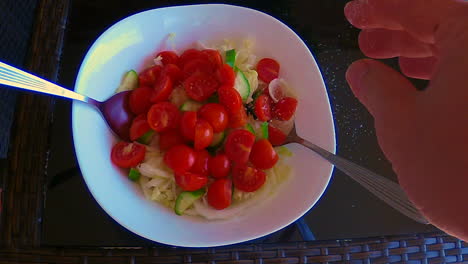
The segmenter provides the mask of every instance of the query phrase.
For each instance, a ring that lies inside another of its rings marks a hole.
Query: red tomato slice
[[[220,210],[227,208],[231,204],[232,194],[232,184],[231,180],[225,178],[223,179],[218,179],[209,186],[207,194],[207,200],[210,205],[214,208]]]
[[[165,65],[162,71],[161,75],[165,75],[170,77],[173,82],[174,83],[178,83],[182,78],[182,72],[179,67],[175,64],[168,64],[166,65]]]
[[[234,87],[235,79],[236,78],[235,73],[231,66],[230,66],[227,64],[223,64],[223,65],[219,67],[216,73],[216,75],[220,83],[229,87],[232,88]]]
[[[156,83],[154,86],[154,90],[151,97],[151,102],[153,103],[160,102],[168,100],[169,97],[173,89],[173,84],[171,78],[167,75],[163,75]]]
[[[204,149],[196,151],[195,152],[195,162],[191,169],[191,172],[198,174],[204,175],[208,175],[208,164],[210,156],[210,154]]]
[[[153,91],[150,87],[144,86],[142,86],[132,91],[129,97],[129,107],[132,112],[137,115],[144,113],[146,113],[151,106],[151,102],[150,99]]]
[[[240,107],[242,108],[238,111],[234,113],[230,113],[229,116],[229,127],[232,128],[240,128],[245,126],[247,122],[247,116],[246,111],[244,107]]]
[[[206,54],[208,59],[212,65],[216,68],[220,67],[223,64],[221,54],[216,50],[210,49],[206,49],[201,51],[204,54]]]
[[[192,142],[195,138],[195,127],[198,119],[197,116],[197,112],[191,111],[185,111],[187,112],[183,112],[181,120],[181,130],[183,137],[187,139],[188,140],[192,140]]]
[[[186,171],[184,172],[176,172],[175,175],[175,180],[178,186],[180,187],[185,191],[194,191],[199,189],[203,187],[207,184],[209,178],[205,175],[198,174]]]
[[[286,140],[287,135],[282,132],[281,130],[270,125],[268,127],[268,139],[272,145],[277,146],[284,144],[284,143]]]
[[[231,161],[237,164],[243,164],[247,163],[253,145],[255,141],[255,135],[248,131],[244,129],[239,129],[232,132],[227,136],[225,144],[225,153],[229,159]]]
[[[153,86],[153,85],[158,79],[162,70],[162,67],[158,65],[148,68],[138,75],[139,81],[139,85],[142,86]]]
[[[209,171],[211,175],[215,178],[222,178],[227,177],[230,171],[231,164],[228,158],[225,154],[219,154],[213,157],[210,157],[208,164]]]
[[[175,52],[171,51],[163,51],[159,53],[158,54],[156,57],[160,56],[162,57],[162,61],[163,65],[173,64],[177,64],[178,62],[179,57],[178,56]]]
[[[270,142],[266,139],[261,139],[254,143],[250,155],[250,161],[256,168],[264,170],[272,168],[277,162],[279,158],[278,155],[272,146]]]
[[[111,161],[117,166],[123,168],[129,168],[137,166],[138,164],[142,162],[145,156],[145,152],[146,150],[144,146],[136,143],[131,143],[122,141],[114,145],[111,152]]]
[[[186,62],[183,68],[183,75],[185,78],[189,78],[191,76],[195,73],[200,72],[202,72],[210,74],[213,72],[213,67],[210,61],[202,59],[195,59],[190,61]]]
[[[276,119],[284,121],[290,120],[293,116],[296,110],[298,102],[295,98],[289,97],[284,97],[275,104],[273,108],[273,115]]]
[[[135,118],[132,123],[130,129],[130,140],[134,141],[141,137],[142,136],[151,129],[146,119],[146,114],[141,114]]]
[[[213,129],[209,122],[203,119],[198,119],[195,128],[194,147],[196,150],[200,150],[205,148],[209,146],[212,142],[213,138]]]
[[[154,130],[158,132],[163,132],[169,129],[178,127],[180,120],[180,115],[179,111],[177,107],[171,103],[167,102],[161,102],[153,105],[149,110],[147,116],[147,120],[150,127]]]
[[[224,106],[220,104],[214,103],[209,103],[204,105],[199,109],[198,113],[200,117],[208,121],[213,128],[213,133],[218,133],[225,130],[228,124],[228,114]]]
[[[256,100],[254,104],[254,110],[255,114],[260,121],[267,121],[271,120],[272,116],[271,111],[272,100],[271,99],[268,95],[262,94],[256,99]]]
[[[184,143],[184,139],[178,129],[171,129],[166,131],[159,134],[159,146],[161,150],[166,151],[172,147],[178,145],[182,144]]]
[[[262,170],[258,170],[252,167],[245,165],[238,166],[234,166],[232,175],[233,179],[234,186],[238,189],[245,192],[252,192],[258,190],[265,182],[266,178],[266,174]]]
[[[235,113],[239,111],[242,107],[242,99],[238,91],[234,89],[233,88],[232,86],[222,85],[218,90],[218,95],[220,103],[225,106],[229,113]]]
[[[186,92],[188,96],[194,100],[199,101],[203,101],[209,98],[217,89],[219,85],[217,80],[213,75],[201,72],[199,72],[194,74],[184,81],[184,87]]]
[[[164,161],[167,166],[173,170],[177,172],[182,172],[189,171],[193,165],[195,161],[195,153],[193,149],[185,145],[181,144],[182,145],[177,145],[172,147],[165,153],[164,157]]]
[[[194,49],[189,49],[185,51],[184,51],[179,58],[179,65],[182,69],[186,63],[194,59],[200,58],[204,56],[201,52],[201,51]]]
[[[278,78],[279,74],[280,66],[278,62],[273,59],[269,58],[264,58],[259,61],[257,65],[258,78],[267,83],[270,83],[273,79]]]

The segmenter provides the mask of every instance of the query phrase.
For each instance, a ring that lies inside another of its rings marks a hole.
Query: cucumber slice
[[[131,168],[128,175],[128,178],[133,181],[137,181],[140,177],[140,173],[137,169],[133,168]]]
[[[223,130],[222,132],[216,133],[213,135],[213,139],[211,145],[210,143],[210,147],[217,147],[221,145],[225,137],[225,133]]]
[[[250,93],[250,85],[246,77],[243,72],[239,70],[240,71],[237,71],[234,87],[239,93],[240,94],[243,101],[244,102],[246,102],[248,100]]]
[[[147,132],[139,138],[136,141],[142,144],[147,145],[151,142],[152,136],[154,135],[154,131],[152,130],[150,130]]]
[[[132,90],[138,87],[138,75],[136,71],[132,70],[131,70],[127,72],[126,72],[119,86],[116,91],[118,93],[120,92]]]
[[[246,124],[246,129],[253,134],[256,135],[255,131],[253,127],[250,123],[249,123]]]
[[[190,100],[184,102],[181,107],[180,110],[183,111],[198,111],[202,106],[202,104],[198,102]]]
[[[227,64],[234,68],[236,56],[236,53],[235,49],[231,49],[231,50],[226,51],[226,64]]]
[[[190,207],[195,201],[199,199],[204,195],[205,191],[204,189],[200,189],[195,191],[189,192],[190,191],[185,191],[179,194],[176,201],[175,205],[174,210],[177,215],[182,215],[184,211]]]
[[[268,122],[263,122],[261,125],[261,135],[262,139],[267,139],[269,138],[268,125],[269,125]]]

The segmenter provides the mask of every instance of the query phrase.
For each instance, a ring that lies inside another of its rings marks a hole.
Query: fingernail
[[[361,91],[363,87],[363,85],[362,81],[369,71],[369,64],[365,61],[367,60],[360,60],[353,63],[349,66],[347,71],[346,74],[346,78],[351,88],[351,89],[356,97],[359,97]]]

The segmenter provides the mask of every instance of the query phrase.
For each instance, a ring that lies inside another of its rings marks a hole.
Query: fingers
[[[409,77],[413,78],[430,80],[435,67],[437,61],[435,57],[418,58],[414,58],[400,57],[399,60],[399,65],[401,70],[403,74]]]
[[[390,1],[372,0],[364,1],[356,0],[347,3],[344,9],[345,15],[349,22],[356,27],[361,29],[378,28],[384,28],[396,30],[401,30],[402,26],[401,25],[396,18],[396,14],[398,14],[398,10],[396,8],[395,2],[401,2],[399,1]]]
[[[382,29],[368,29],[362,31],[359,35],[359,45],[362,52],[369,57],[379,59],[389,58],[401,56],[413,58],[418,58],[429,57],[433,55],[433,51],[434,49],[431,44],[424,43],[419,41],[406,32],[405,31],[401,31]]]

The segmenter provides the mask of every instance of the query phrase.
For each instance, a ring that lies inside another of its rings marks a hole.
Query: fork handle
[[[423,224],[428,224],[429,222],[420,214],[418,210],[407,197],[405,193],[398,184],[361,166],[327,151],[324,149],[304,139],[297,137],[295,142],[300,144],[312,150],[331,163],[337,168],[367,189],[369,191],[395,209],[414,220]]]

